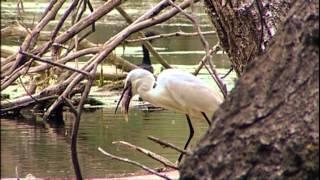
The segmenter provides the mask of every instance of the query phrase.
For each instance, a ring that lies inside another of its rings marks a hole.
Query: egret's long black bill
[[[120,103],[122,100],[126,90],[128,89],[126,88],[125,88],[122,93],[119,100],[118,101],[116,108],[114,113],[116,114],[117,111]]]
[[[124,107],[124,113],[127,114],[128,112],[129,106],[132,96],[131,87],[131,83],[127,83],[126,86],[123,91],[118,102],[115,110],[115,115],[117,111],[120,104],[121,103],[122,105],[121,106],[122,110]]]

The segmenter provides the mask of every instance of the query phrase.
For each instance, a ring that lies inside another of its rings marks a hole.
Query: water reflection
[[[105,177],[114,174],[129,172],[135,172],[136,168],[126,164],[109,159],[96,150],[99,146],[111,153],[136,160],[151,167],[161,167],[161,165],[146,157],[138,153],[120,146],[112,144],[113,141],[118,141],[123,140],[144,147],[162,155],[175,162],[179,154],[172,150],[168,149],[164,149],[159,145],[147,140],[147,136],[151,135],[168,141],[182,147],[189,133],[186,121],[184,115],[163,110],[151,112],[139,111],[135,109],[129,112],[129,120],[127,123],[121,114],[114,116],[114,109],[98,109],[94,112],[84,112],[81,119],[81,124],[78,139],[78,154],[83,173],[85,177]],[[70,152],[70,139],[73,117],[69,112],[64,113],[65,125],[56,127],[50,124],[44,125],[39,116],[35,119],[26,119],[19,117],[15,120],[1,119],[1,177],[15,177],[15,168],[18,167],[19,175],[23,177],[30,172],[37,177],[58,176],[74,176]],[[196,131],[193,143],[202,135],[207,128],[206,122],[201,120],[194,120],[194,126]]]

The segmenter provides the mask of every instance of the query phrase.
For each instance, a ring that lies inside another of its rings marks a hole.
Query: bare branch
[[[223,76],[220,78],[222,79],[226,78],[233,70],[233,66],[231,64],[231,67],[227,73]]]
[[[146,41],[142,42],[149,51],[162,66],[166,68],[171,68],[171,67],[167,61],[158,53],[157,52],[153,47],[150,42]],[[128,23],[132,23],[133,22],[129,15],[120,7],[118,7],[116,8],[121,15],[125,18]],[[139,32],[140,36],[143,36],[141,37],[146,38],[143,32]]]
[[[35,45],[35,42],[40,32],[49,22],[51,20],[55,17],[58,11],[62,6],[64,4],[65,0],[58,0],[50,10],[44,17],[36,26],[32,31],[32,33],[27,35],[27,36],[22,44],[20,48],[21,48],[22,51],[28,51],[29,47]],[[9,74],[12,72],[27,61],[27,60],[25,57],[25,56],[18,54],[16,58],[16,60],[14,64],[11,68]]]
[[[157,143],[165,147],[168,147],[172,149],[176,150],[176,151],[186,155],[190,155],[191,153],[188,151],[180,148],[172,144],[159,139],[159,138],[154,137],[152,136],[148,136],[148,139]]]
[[[191,33],[181,32],[173,32],[175,33],[162,34],[151,36],[143,38],[133,39],[124,41],[127,43],[132,43],[144,41],[148,41],[162,38],[167,38],[176,36],[179,37],[188,37],[197,36],[199,35],[198,32]],[[213,35],[217,33],[214,31],[208,31],[206,32],[202,32],[203,35]]]
[[[105,155],[111,158],[112,159],[118,160],[124,162],[134,165],[145,170],[150,173],[158,176],[168,180],[170,180],[172,179],[167,176],[163,174],[159,173],[156,171],[150,168],[135,161],[125,158],[124,158],[117,156],[111,154],[105,151],[100,147],[98,147],[98,150]]]
[[[22,81],[21,77],[18,78],[21,85],[28,96],[36,102],[39,103],[39,101],[33,97],[29,91],[27,90]]]
[[[124,141],[116,141],[111,143],[116,144],[120,144],[128,147],[138,151],[157,161],[161,163],[167,167],[169,167],[177,170],[179,168],[176,165],[167,159],[151,151],[138,146],[132,144]]]
[[[86,17],[82,19],[78,22],[72,26],[66,31],[58,36],[54,42],[54,43],[61,44],[65,43],[67,41],[82,30],[93,23],[100,18],[111,11],[114,7],[119,5],[121,2],[121,0],[113,0],[107,2],[102,6]],[[20,57],[18,53],[17,60],[13,63],[15,64],[11,67],[10,71],[5,74],[2,74],[2,77],[7,75],[11,75],[10,79],[10,82],[3,81],[6,85],[7,84],[4,88],[1,82],[1,89],[5,89],[11,82],[17,79],[17,75],[13,76],[11,74],[17,72],[17,66],[23,66],[27,61],[27,57],[22,55]],[[32,51],[34,54],[38,54],[40,56],[47,51],[50,46],[46,46],[52,42],[48,42],[42,46],[40,46]],[[31,35],[27,36],[25,42],[22,46],[22,51],[25,51],[29,45],[33,37],[34,36]],[[57,11],[61,6],[55,5],[50,9],[49,13],[51,16],[53,12]],[[36,28],[32,31],[35,31],[35,34],[38,34],[42,28]],[[48,17],[46,16],[41,20],[44,21],[48,21]],[[60,5],[61,1],[64,1],[62,0],[56,2]],[[43,23],[39,23],[40,25],[45,24]],[[41,27],[43,27],[42,26],[38,25],[36,27],[40,26]],[[89,67],[92,68],[92,66]],[[21,72],[18,73],[21,74]],[[54,9],[55,11],[52,10]]]
[[[69,67],[65,65],[53,62],[54,61],[49,61],[41,58],[35,55],[22,51],[18,52],[24,55],[29,56],[38,61],[46,63],[52,65],[62,68],[70,70],[76,72],[80,73],[88,77],[89,78],[90,78],[90,74],[84,71],[83,71]]]
[[[1,102],[1,106],[2,106],[0,110],[0,114],[6,113],[6,112],[17,109],[21,108],[26,107],[36,102],[32,100],[37,98],[37,99],[38,102],[47,101],[53,99],[55,99],[59,96],[55,95],[49,95],[49,96],[38,98],[38,96],[34,96],[33,95],[33,99],[31,98],[29,97],[31,96],[24,96],[23,98],[17,99],[14,101],[10,101],[6,103]]]
[[[205,55],[201,60],[193,73],[195,75],[197,75],[200,71],[206,62],[207,58],[207,55]],[[213,54],[217,53],[220,49],[221,51],[221,48],[218,42],[213,48],[209,50],[209,54]]]
[[[131,34],[140,30],[165,21],[169,19],[175,15],[179,12],[177,9],[173,8],[164,13],[160,15],[156,18],[154,17],[150,19],[134,24],[129,25],[128,27],[124,29],[104,44],[102,49],[99,54],[98,54],[91,58],[87,63],[81,70],[88,71],[86,72],[91,71],[93,67],[100,63],[111,53],[114,48],[118,45]],[[77,74],[79,75],[73,75],[68,78],[73,80],[71,82],[60,96],[64,96],[67,97],[67,96],[74,87],[84,78],[82,74]],[[191,0],[186,0],[183,2],[179,4],[181,5],[179,5],[182,9],[188,7],[190,4]],[[63,99],[59,98],[51,105],[52,106],[48,109],[51,110],[57,106],[60,102]],[[45,115],[46,116],[51,113],[48,110]]]

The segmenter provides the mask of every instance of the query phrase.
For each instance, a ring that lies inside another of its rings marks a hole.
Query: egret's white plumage
[[[190,115],[192,117],[202,117],[201,111],[205,113],[210,117],[213,115],[214,111],[218,108],[219,104],[223,101],[223,97],[219,94],[215,92],[198,78],[188,73],[175,69],[169,69],[163,71],[158,77],[156,87],[154,88],[149,88],[154,86],[153,85],[148,88],[141,88],[140,92],[137,91],[144,100],[149,102],[154,105],[162,107],[167,109],[176,111]],[[145,73],[139,70],[135,70],[132,74],[143,74]],[[131,78],[131,82],[136,81],[140,81],[139,77],[135,79]],[[144,76],[141,78],[145,80]],[[148,81],[152,83],[152,80]],[[137,90],[139,89],[137,86]]]
[[[137,94],[145,101],[149,102],[154,105],[186,114],[190,130],[189,138],[185,146],[186,149],[193,135],[193,128],[189,116],[194,117],[200,117],[204,116],[210,125],[209,117],[211,117],[223,100],[223,98],[219,93],[214,91],[198,78],[190,74],[177,69],[168,69],[163,71],[158,77],[156,82],[153,74],[143,69],[136,69],[129,72],[129,73],[125,81],[125,88],[119,102],[120,102],[123,97],[122,106],[127,114],[131,98]],[[180,162],[182,156],[178,157]],[[156,86],[154,87],[155,82]]]

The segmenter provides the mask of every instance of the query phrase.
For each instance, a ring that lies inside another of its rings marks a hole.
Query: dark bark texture
[[[281,26],[264,55],[257,57],[249,63],[245,72],[237,83],[235,88],[213,117],[213,124],[194,150],[192,155],[186,158],[180,167],[181,179],[315,179],[319,179],[319,45],[319,2],[315,0],[309,1],[297,0],[289,12],[288,17]]]
[[[222,46],[227,53],[235,70],[239,76],[243,73],[245,66],[256,56],[262,53],[265,46],[267,46],[268,42],[274,34],[278,27],[285,17],[294,0],[282,0],[278,1],[272,0],[210,0],[204,0],[208,13],[217,31]]]

